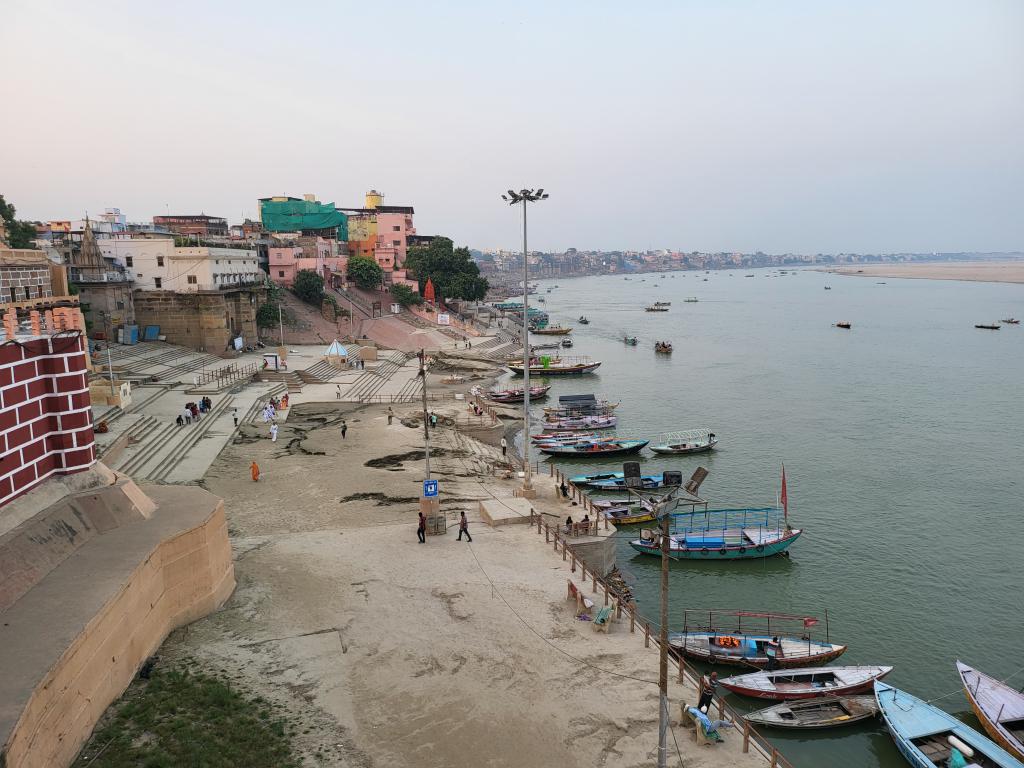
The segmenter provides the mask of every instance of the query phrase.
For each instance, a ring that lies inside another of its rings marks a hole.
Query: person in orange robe
[[[258,465],[254,460],[251,465],[251,475],[253,481],[258,481],[260,476],[260,470]]]

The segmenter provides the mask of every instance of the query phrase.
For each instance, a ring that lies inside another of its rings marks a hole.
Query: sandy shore
[[[1017,261],[895,264],[885,264],[853,266],[822,270],[839,274],[872,277],[974,281],[979,282],[1024,283],[1024,260]]]
[[[202,484],[224,498],[236,559],[237,592],[221,611],[174,634],[161,650],[162,657],[222,671],[248,690],[284,705],[298,723],[297,743],[310,766],[648,766],[654,764],[657,739],[657,652],[624,622],[605,635],[574,617],[574,604],[565,600],[568,564],[526,526],[487,527],[478,521],[476,499],[512,495],[508,482],[481,479],[481,470],[499,451],[468,442],[450,429],[439,428],[431,466],[441,481],[443,508],[451,516],[465,508],[471,521],[472,544],[456,541],[456,529],[418,544],[414,528],[422,469],[421,433],[396,421],[388,426],[385,407],[310,403],[293,407],[276,445],[251,426],[217,458]],[[761,766],[765,761],[741,751],[742,735],[730,730],[719,747],[697,747],[687,729],[673,728],[685,766]],[[695,701],[695,690],[672,683],[672,717],[677,718],[679,700]],[[256,459],[265,473],[258,484],[249,479],[248,465]],[[558,505],[553,488],[545,487],[544,506]],[[340,439],[340,418],[348,422],[347,440]],[[671,763],[676,765],[675,742],[670,738]],[[395,408],[400,417],[416,408]]]

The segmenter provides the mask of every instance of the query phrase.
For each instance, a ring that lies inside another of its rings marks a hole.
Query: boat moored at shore
[[[1024,693],[957,660],[956,667],[967,697],[975,714],[985,730],[994,741],[1018,759],[1024,761]]]
[[[791,701],[817,698],[823,696],[841,696],[872,692],[874,680],[883,678],[892,671],[893,666],[836,666],[832,667],[804,667],[755,672],[730,677],[719,680],[720,685],[735,693],[757,699]]]
[[[753,725],[792,729],[817,729],[848,725],[877,716],[879,710],[874,695],[840,697],[828,696],[793,702],[785,702],[745,715],[745,719]]]

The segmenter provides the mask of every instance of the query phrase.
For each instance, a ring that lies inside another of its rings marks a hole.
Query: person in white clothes
[[[272,442],[276,442],[278,435],[278,425],[275,423],[273,423],[270,428],[270,434]]]

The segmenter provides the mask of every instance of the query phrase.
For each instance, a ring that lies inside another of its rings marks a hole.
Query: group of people
[[[463,534],[465,534],[467,543],[473,541],[468,529],[468,520],[464,511],[460,512],[458,541],[462,541]],[[421,510],[419,513],[417,533],[419,543],[425,543],[426,518]]]
[[[264,407],[262,414],[264,423],[270,423],[276,421],[277,410],[288,409],[288,395],[287,393],[280,399],[274,397],[270,398]]]
[[[585,513],[583,518],[578,524],[574,524],[571,515],[567,516],[565,524],[565,533],[569,534],[573,532],[574,526],[577,526],[579,530],[589,530],[592,522],[589,517],[589,514]]]
[[[203,397],[198,403],[192,402],[186,403],[182,412],[177,416],[176,421],[177,426],[182,426],[186,424],[191,424],[193,420],[199,422],[202,415],[208,413],[212,408],[212,400],[208,397]]]

